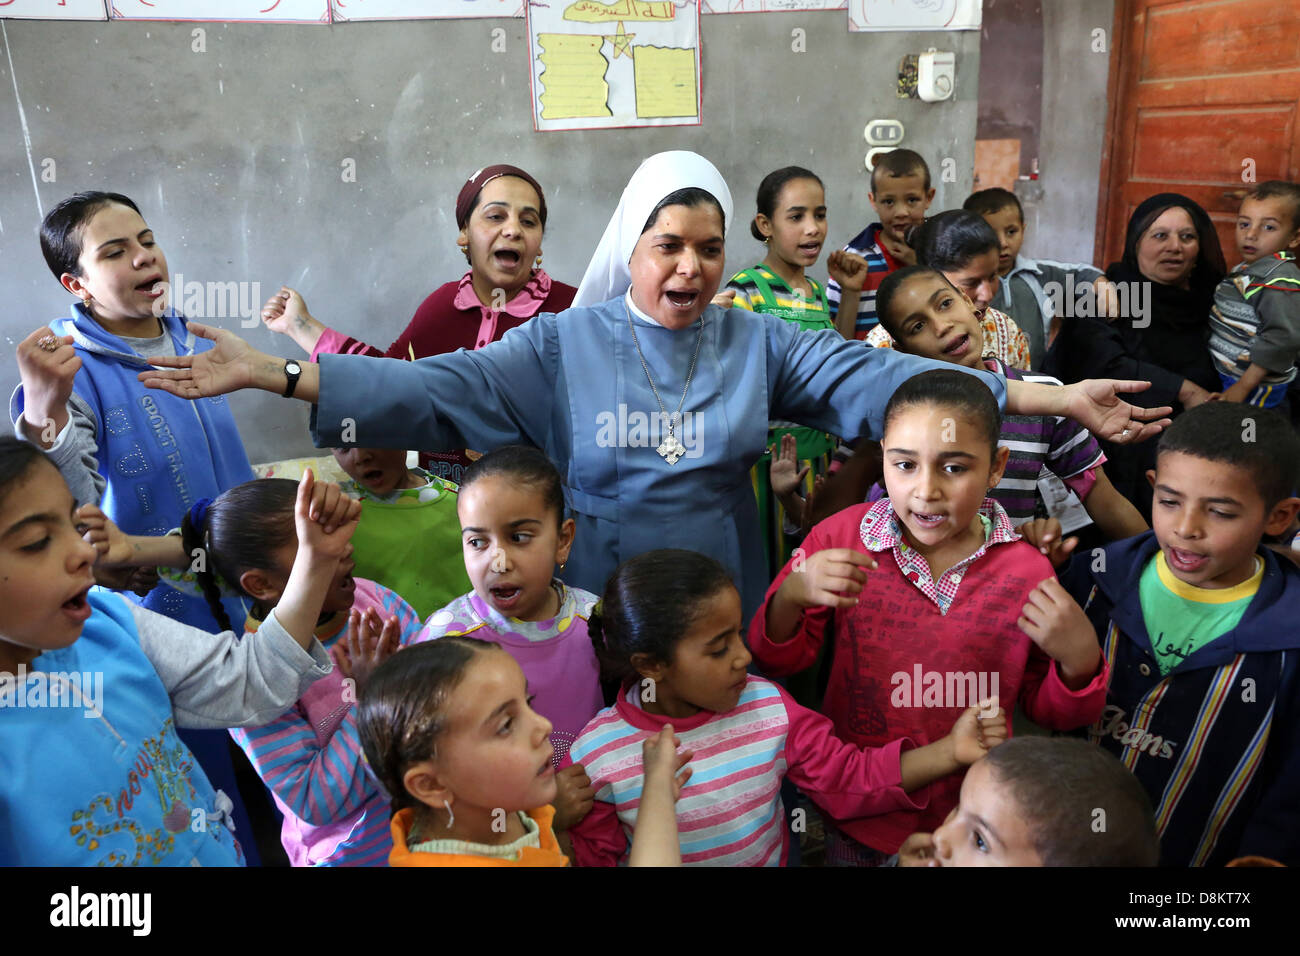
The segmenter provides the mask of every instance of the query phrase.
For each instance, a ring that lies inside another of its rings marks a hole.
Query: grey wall
[[[6,397],[18,381],[12,346],[72,302],[43,265],[36,238],[39,210],[80,189],[124,191],[138,202],[168,256],[170,271],[194,280],[261,282],[263,299],[282,283],[297,285],[317,317],[386,347],[430,290],[463,272],[452,212],[456,192],[470,172],[492,162],[509,161],[532,171],[545,186],[551,217],[544,248],[546,269],[575,285],[628,177],[643,156],[668,148],[691,148],[711,158],[727,176],[739,205],[728,248],[729,267],[739,270],[761,256],[746,227],[758,181],[769,170],[795,162],[813,168],[826,182],[832,220],[829,243],[842,243],[869,221],[862,129],[869,118],[894,116],[906,124],[905,144],[924,153],[938,172],[943,157],[955,159],[957,182],[937,182],[936,209],[958,204],[970,190],[979,52],[978,33],[849,34],[842,12],[703,17],[703,127],[537,134],[532,131],[523,20],[429,21],[348,24],[333,27],[206,24],[207,53],[191,52],[193,24],[1,21],[6,55],[0,59],[0,334],[8,345],[0,356],[0,390]],[[233,400],[241,431],[253,461],[310,453],[305,405],[247,392]],[[895,98],[898,59],[932,46],[957,52],[957,98],[939,105]],[[258,328],[245,334],[259,349],[295,355],[293,343]],[[491,30],[505,28],[506,52],[491,53]],[[807,53],[792,53],[792,29],[805,29]],[[341,162],[356,160],[357,182],[342,182]],[[46,157],[55,160],[56,182],[40,181]]]
[[[1092,262],[1101,158],[1107,111],[1107,81],[1112,43],[1113,0],[1044,0],[1042,7],[1044,34],[1042,116],[1040,131],[1040,179],[1035,183],[1023,183],[1027,225],[1027,251],[1036,257]],[[1092,35],[1095,28],[1105,29],[1107,53],[1092,52]]]

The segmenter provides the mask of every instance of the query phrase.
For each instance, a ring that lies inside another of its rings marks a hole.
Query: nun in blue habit
[[[321,355],[319,366],[289,362],[258,352],[229,332],[195,326],[196,333],[217,340],[217,347],[199,356],[157,361],[176,370],[141,374],[144,383],[190,398],[252,386],[314,402],[310,428],[317,445],[489,451],[505,444],[526,443],[544,450],[560,470],[577,532],[563,580],[599,594],[617,564],[653,548],[686,548],[715,557],[735,576],[747,624],[769,586],[749,470],[764,452],[769,420],[791,421],[844,437],[881,435],[883,410],[896,387],[920,371],[953,366],[847,341],[831,330],[805,331],[779,318],[710,304],[725,275],[724,240],[734,210],[730,190],[713,164],[692,152],[672,151],[648,157],[633,175],[594,254],[570,310],[538,316],[482,349],[431,356],[414,362],[363,356]],[[1168,411],[1137,409],[1118,399],[1117,392],[1141,390],[1139,383],[1085,382],[1062,388],[1012,381],[990,373],[970,371],[985,381],[1002,406],[1024,414],[1070,415],[1106,437],[1132,441],[1158,433],[1162,423],[1142,424]]]

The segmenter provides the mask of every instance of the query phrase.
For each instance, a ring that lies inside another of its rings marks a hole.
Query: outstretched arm
[[[1014,380],[1006,381],[1006,409],[1008,413],[1024,415],[1055,415],[1074,419],[1097,436],[1118,444],[1132,444],[1156,436],[1171,422],[1166,417],[1173,409],[1167,406],[1148,409],[1135,406],[1120,399],[1122,394],[1142,392],[1150,387],[1150,382],[1106,379],[1089,379],[1070,385],[1058,386]]]
[[[258,389],[282,395],[287,383],[284,359],[261,352],[231,332],[191,322],[186,325],[195,335],[215,342],[213,349],[191,355],[171,357],[155,357],[149,360],[154,367],[137,376],[146,387],[162,390],[183,398],[194,399],[225,394],[244,389]],[[314,404],[319,399],[319,366],[304,362],[293,397]]]

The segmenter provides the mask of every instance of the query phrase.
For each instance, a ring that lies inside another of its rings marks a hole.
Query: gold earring
[[[472,264],[470,258],[470,254],[468,246],[461,246],[458,244],[457,246],[463,254],[466,260],[466,262]]]
[[[566,562],[561,562],[559,566],[559,568],[561,572],[565,569],[566,565]]]
[[[543,261],[543,257],[540,251],[535,260],[535,268],[540,268]]]

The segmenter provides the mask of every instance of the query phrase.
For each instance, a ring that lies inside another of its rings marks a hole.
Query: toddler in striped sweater
[[[975,761],[1007,735],[1005,715],[991,699],[963,712],[949,735],[921,748],[904,738],[877,748],[860,748],[836,739],[829,719],[797,705],[781,687],[746,672],[752,658],[743,641],[740,597],[724,568],[712,559],[688,550],[658,550],[633,558],[615,571],[588,626],[604,669],[623,682],[617,702],[594,717],[569,750],[570,759],[583,764],[596,792],[593,810],[569,832],[578,865],[617,865],[627,856],[643,802],[642,742],[671,722],[680,741],[692,751],[693,776],[681,791],[677,812],[682,864],[779,866],[787,859],[788,839],[779,791],[787,776],[818,804],[837,816],[854,817],[923,806],[908,794]]]

